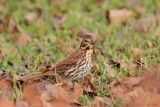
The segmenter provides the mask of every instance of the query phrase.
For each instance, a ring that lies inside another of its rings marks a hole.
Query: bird
[[[66,59],[60,62],[54,66],[48,69],[49,70],[37,76],[38,77],[40,78],[41,77],[52,75],[56,73],[57,74],[61,76],[62,78],[72,80],[77,80],[77,79],[85,77],[88,73],[92,67],[93,65],[94,46],[94,41],[92,35],[87,34],[85,35],[84,35],[80,45],[79,49],[77,50],[66,58]]]

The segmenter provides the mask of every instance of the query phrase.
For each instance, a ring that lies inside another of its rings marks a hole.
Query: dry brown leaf
[[[70,96],[71,97],[66,90],[65,90],[59,85],[53,85],[49,84],[45,86],[48,91],[51,92],[52,97],[53,97],[60,100],[70,100]]]
[[[153,48],[153,43],[151,41],[147,41],[148,45],[149,48]]]
[[[54,7],[59,7],[61,3],[59,0],[52,0],[51,3]]]
[[[83,94],[83,90],[78,83],[75,83],[74,86],[73,95],[75,99],[76,100],[82,96]]]
[[[49,101],[53,99],[53,98],[50,94],[49,92],[45,91],[43,92],[42,92],[40,97],[41,97],[42,100]]]
[[[144,54],[144,51],[142,49],[138,48],[131,48],[131,49],[134,53],[135,55],[140,56]]]
[[[120,80],[121,84],[118,86],[112,87],[111,93],[112,93],[118,98],[122,99],[124,102],[123,106],[126,107],[159,107],[160,105],[159,101],[160,99],[160,95],[156,93],[160,92],[160,84],[159,79],[160,75],[158,71],[158,67],[154,67],[150,70],[152,71],[144,71],[146,72],[144,78],[145,76],[145,80],[143,77],[128,77]],[[138,85],[139,87],[135,87],[130,90],[131,87],[135,86]],[[140,87],[141,85],[143,87]]]
[[[62,25],[62,23],[63,23],[67,20],[68,16],[65,14],[61,14],[63,15],[58,15],[54,16],[53,20],[55,29],[64,29]]]
[[[7,54],[7,50],[5,46],[0,46],[0,59],[5,55]]]
[[[156,17],[148,17],[146,18],[142,18],[138,19],[135,25],[137,31],[142,32],[140,33],[145,33],[149,32],[150,28],[152,27],[152,23],[158,20],[157,19]]]
[[[138,88],[136,89],[131,92],[130,91],[128,98],[129,96],[132,97],[124,102],[126,103],[122,106],[127,107],[159,107],[160,105],[160,101],[159,103],[160,99],[160,95],[155,93],[149,92],[151,91],[146,91],[141,88]]]
[[[64,82],[60,83],[62,88],[66,90],[71,90],[69,89],[73,88],[74,85],[72,81],[68,80],[61,80]]]
[[[120,10],[116,9],[115,10],[111,10],[110,9],[109,14],[108,18],[109,16],[109,21],[113,24],[121,24],[125,22],[127,22],[128,19],[132,17],[132,11],[131,11],[127,9],[118,9]]]
[[[116,86],[112,88],[111,93],[113,93],[116,97],[121,98],[123,99],[126,95],[127,93],[128,95],[129,91],[125,86],[119,85],[120,86]]]
[[[95,98],[95,102],[97,102],[93,105],[96,107],[108,107],[108,103],[112,101],[109,101],[105,98],[104,97],[100,97],[96,96]]]
[[[89,74],[85,77],[85,81],[87,81],[88,80],[90,84],[93,84],[95,82],[96,78],[94,75],[89,75]],[[88,83],[88,85],[89,85],[89,84]]]
[[[136,59],[132,62],[136,64],[136,68],[139,68],[144,66],[144,64],[140,59]]]
[[[143,79],[143,77],[125,77],[121,78],[117,78],[117,81],[112,85],[116,86],[120,84],[126,86],[127,88],[131,87],[130,88],[140,84],[140,83]]]
[[[0,107],[15,107],[14,102],[10,100],[6,99],[4,99],[0,98]]]
[[[134,7],[133,7],[136,12],[140,14],[142,14],[146,12],[147,11],[145,7],[141,6],[136,6]]]
[[[22,81],[26,82],[28,80],[32,77],[33,77],[33,73],[30,73],[23,76],[13,75],[13,79],[14,78],[18,81]],[[36,77],[35,76],[35,78],[36,78]]]
[[[121,98],[123,101],[124,102],[123,107],[136,107],[134,106],[139,107],[159,107],[160,103],[159,104],[160,95],[155,93],[151,93],[150,91],[144,91],[142,88],[138,87],[133,89],[135,90],[131,90],[129,91],[126,87],[122,86],[117,86],[112,89],[112,93],[118,98]]]
[[[51,104],[44,100],[42,100],[42,103],[43,107],[53,107]]]
[[[133,62],[130,64],[131,69],[132,68],[137,68],[137,64]]]
[[[142,77],[126,77],[124,81],[122,83],[126,85],[128,86],[126,87],[133,87],[139,84],[143,79]]]
[[[69,103],[63,100],[55,99],[51,101],[50,100],[50,104],[53,106],[51,107],[71,107]]]
[[[5,5],[1,3],[0,6],[0,13],[4,13],[5,7]]]
[[[145,80],[141,81],[140,85],[141,83],[141,86],[148,90],[153,90],[159,92],[160,92],[160,75],[158,67],[154,66],[156,67],[152,67],[150,71],[145,71],[144,79]]]
[[[38,16],[36,13],[37,12],[29,12],[24,16],[27,21],[31,23],[37,20]]]
[[[131,68],[130,70],[129,68],[129,74],[133,75],[137,74],[137,73],[136,69]]]
[[[106,75],[107,79],[109,79],[116,76],[116,75],[115,71],[111,70],[109,72],[108,71]]]
[[[130,101],[132,100],[132,98],[133,92],[129,90],[129,89],[122,85],[114,87],[113,88],[111,91],[115,96],[115,97],[119,99],[119,98],[122,99],[125,104]]]
[[[22,101],[18,100],[17,102],[16,100],[16,106],[14,107],[29,107],[29,105],[26,101]]]
[[[97,49],[93,50],[96,52],[94,53],[99,53],[97,55],[97,59],[99,63],[102,63],[103,62],[102,53],[101,54],[102,51]]]
[[[109,66],[114,67],[120,68],[120,63],[113,60],[114,59],[109,59],[108,64]]]
[[[18,31],[15,21],[11,18],[9,22],[8,29],[8,31],[12,34],[13,34],[14,40],[18,39],[16,37],[17,35],[13,33],[15,33]]]
[[[10,73],[6,73],[2,75],[0,75],[0,90],[4,90],[9,87],[13,88],[13,84],[12,79]]]
[[[126,47],[127,46],[123,45],[121,47],[116,50],[116,52],[118,56],[122,54],[120,53],[124,53],[126,49]]]
[[[83,89],[76,83],[75,82],[74,89],[70,91],[69,92],[62,88],[60,84],[55,85],[51,85],[51,84],[46,85],[47,90],[50,91],[52,96],[56,99],[68,102],[76,102],[79,97],[83,95]]]
[[[127,65],[124,59],[123,59],[121,60],[120,61],[120,68],[126,69],[127,67]]]
[[[96,63],[94,63],[91,69],[94,71],[94,76],[97,76],[95,77],[100,76],[101,73],[100,72],[98,69],[98,64]]]
[[[26,33],[21,33],[18,40],[18,44],[19,46],[23,46],[29,44],[31,41],[32,40],[30,36]]]
[[[43,106],[50,107],[68,107],[72,106],[70,105],[72,102],[76,102],[79,97],[83,94],[83,91],[78,84],[75,83],[74,89],[72,90],[67,90],[63,89],[67,86],[64,86],[64,83],[59,83],[55,85],[51,84],[44,84],[43,82],[42,86],[38,86],[40,87],[44,87],[43,86],[47,89],[44,90],[40,89],[42,94],[41,95],[41,99]]]
[[[135,73],[137,72],[134,71],[136,67],[136,69],[139,68],[140,68],[144,66],[145,65],[140,59],[136,59],[128,65],[130,65],[130,71],[128,72],[132,73],[136,72]]]
[[[65,42],[61,39],[59,39],[58,42],[60,46],[66,48],[67,46]]]
[[[13,92],[13,82],[11,81],[12,79],[10,73],[6,73],[2,75],[0,75],[0,91],[1,89],[0,98],[0,107],[14,107],[14,102],[11,100]]]
[[[31,107],[43,107],[42,102],[39,95],[38,91],[37,86],[36,84],[31,84],[33,85],[28,85],[24,87],[24,99],[29,103]]]
[[[16,74],[12,74],[13,78],[16,80],[20,80],[20,76]]]
[[[8,100],[11,100],[13,93],[13,88],[11,87],[6,87],[5,89],[1,90],[1,94],[0,98]]]
[[[96,93],[97,89],[95,85],[94,84],[94,83],[96,79],[97,78],[93,76],[95,75],[87,75],[83,81],[82,80],[81,84],[83,88],[85,93],[90,93],[94,95],[98,94]]]

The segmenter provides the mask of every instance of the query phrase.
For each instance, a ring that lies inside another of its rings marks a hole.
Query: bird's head
[[[94,44],[93,37],[90,35],[85,35],[84,34],[83,39],[80,46],[81,50],[90,50],[94,48]]]

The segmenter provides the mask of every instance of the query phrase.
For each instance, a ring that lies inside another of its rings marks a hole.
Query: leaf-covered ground
[[[64,107],[120,107],[160,107],[160,26],[160,0],[0,0],[0,81],[0,107]],[[34,75],[42,74],[41,68],[46,65],[52,65],[66,58],[70,54],[79,48],[82,34],[87,32],[89,33],[96,34],[98,30],[97,42],[95,46],[95,52],[94,59],[95,65],[88,76],[73,83],[55,80],[51,77],[47,77],[26,82],[25,79]]]

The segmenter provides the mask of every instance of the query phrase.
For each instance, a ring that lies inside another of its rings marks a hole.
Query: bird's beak
[[[91,42],[92,45],[94,45],[94,42]]]
[[[90,43],[88,44],[90,45],[94,45],[94,43],[92,42]]]

